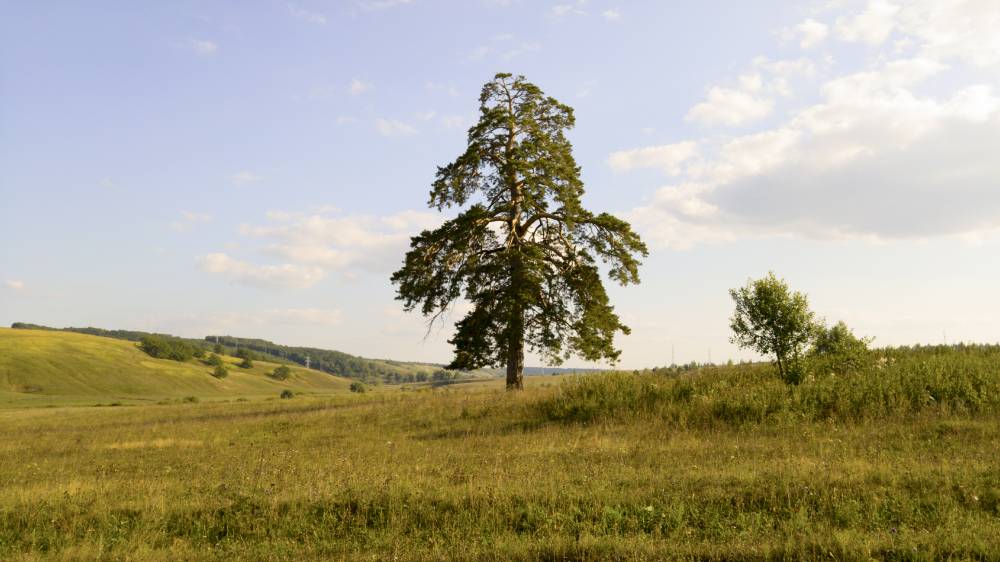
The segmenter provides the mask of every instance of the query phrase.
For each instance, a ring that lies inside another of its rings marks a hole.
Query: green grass
[[[0,560],[430,560],[891,559],[895,560],[988,559],[1000,558],[1000,412],[994,392],[1000,364],[990,353],[905,354],[869,372],[785,388],[765,366],[722,368],[677,377],[613,374],[576,378],[530,377],[524,394],[510,395],[487,383],[423,390],[254,402],[0,410]]]
[[[201,400],[277,397],[284,388],[299,393],[316,393],[347,392],[350,380],[295,366],[287,381],[277,381],[267,376],[278,364],[255,360],[253,369],[237,368],[240,359],[224,357],[229,369],[229,377],[219,380],[210,375],[214,368],[196,360],[185,363],[153,358],[143,352],[132,342],[74,333],[32,330],[0,329],[0,405],[29,406],[78,404],[82,405],[148,402],[195,397]]]

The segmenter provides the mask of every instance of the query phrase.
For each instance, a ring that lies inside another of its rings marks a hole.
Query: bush
[[[236,353],[236,357],[237,357],[243,360],[238,366],[245,369],[253,368],[253,360],[256,356],[251,351],[245,348],[239,348]]]
[[[831,328],[820,327],[817,331],[809,357],[811,365],[811,370],[817,374],[840,374],[858,371],[869,365],[871,361],[871,354],[868,347],[871,342],[871,338],[857,338],[844,322],[839,322]]]
[[[220,379],[226,378],[228,375],[228,369],[223,365],[217,365],[214,370],[212,374],[215,378]]]
[[[206,361],[208,365],[217,367],[218,366],[224,366],[224,362],[222,358],[217,354],[213,353],[208,358]]]
[[[280,397],[280,398],[285,399],[290,399],[294,397],[295,395],[293,391],[286,389],[281,392]]]
[[[180,361],[188,361],[194,357],[199,348],[178,338],[174,338],[154,335],[148,335],[141,338],[139,346],[142,350],[152,357]]]
[[[350,391],[356,393],[364,393],[368,391],[368,387],[364,384],[360,382],[356,381],[351,383],[350,387]]]
[[[285,365],[281,365],[274,369],[270,374],[271,377],[277,380],[287,380],[291,375],[291,369]]]

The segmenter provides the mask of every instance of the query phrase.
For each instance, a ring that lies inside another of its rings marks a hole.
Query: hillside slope
[[[286,388],[295,392],[322,393],[347,392],[350,383],[348,379],[294,366],[289,380],[278,381],[267,376],[278,364],[257,360],[252,369],[237,368],[238,358],[224,357],[230,368],[228,377],[219,380],[210,375],[213,368],[199,361],[181,362],[151,358],[132,342],[76,333],[34,330],[0,329],[0,404],[93,403],[100,401],[149,401],[192,396],[207,399],[277,396]]]

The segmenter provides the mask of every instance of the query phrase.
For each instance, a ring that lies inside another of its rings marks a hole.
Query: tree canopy
[[[786,283],[771,272],[768,276],[758,280],[749,280],[745,287],[729,290],[736,307],[730,323],[733,334],[731,341],[744,348],[749,348],[766,355],[774,354],[780,377],[787,382],[798,383],[802,375],[801,365],[797,362],[804,348],[814,337],[817,327],[813,313],[809,308],[807,297],[801,293],[791,291]]]
[[[566,131],[575,125],[573,109],[550,97],[519,75],[498,74],[481,89],[479,121],[469,129],[466,150],[452,163],[439,167],[430,194],[430,208],[464,207],[464,211],[440,226],[413,237],[403,265],[391,278],[407,311],[418,309],[433,321],[463,298],[471,304],[471,309],[458,323],[451,341],[456,351],[449,368],[470,369],[507,364],[507,389],[521,389],[525,345],[554,365],[575,354],[591,361],[617,361],[621,352],[613,347],[614,334],[630,332],[614,312],[602,282],[599,260],[607,268],[610,278],[623,285],[639,282],[637,256],[646,256],[646,246],[626,222],[606,213],[593,214],[580,204],[584,188]]]

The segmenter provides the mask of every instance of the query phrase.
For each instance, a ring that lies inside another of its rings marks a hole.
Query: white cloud
[[[693,141],[686,141],[678,143],[613,152],[608,159],[608,163],[615,171],[627,171],[638,168],[645,168],[649,167],[661,169],[666,175],[677,175],[681,173],[683,164],[689,161],[697,155],[699,145]]]
[[[774,106],[773,100],[755,95],[745,90],[714,87],[709,90],[707,100],[697,104],[689,110],[686,116],[687,121],[695,121],[709,125],[723,125],[736,126],[759,120],[771,113]]]
[[[212,41],[208,40],[192,38],[188,38],[180,43],[179,46],[185,49],[200,55],[211,55],[218,51],[218,45]]]
[[[809,49],[818,45],[824,41],[829,35],[829,26],[812,18],[808,18],[794,27],[785,29],[782,34],[786,40],[798,40],[800,48]]]
[[[414,0],[361,0],[358,5],[367,10],[383,10],[411,4]]]
[[[391,120],[382,118],[378,118],[375,123],[376,129],[381,135],[388,137],[393,137],[408,136],[417,133],[417,130],[412,126],[404,122],[397,120]]]
[[[263,181],[264,178],[249,171],[240,171],[230,176],[230,182],[237,186],[242,186]]]
[[[350,116],[341,115],[336,118],[336,125],[347,125],[356,123],[359,121],[356,117]]]
[[[24,282],[20,280],[5,280],[5,285],[9,290],[19,291],[23,290],[26,286]]]
[[[212,218],[211,214],[186,211],[182,211],[180,219],[171,223],[170,226],[173,230],[180,232],[189,232],[195,225],[209,222]]]
[[[889,60],[865,71],[832,78],[818,85],[819,101],[798,110],[780,125],[740,136],[702,141],[701,157],[683,168],[677,152],[665,152],[675,158],[660,165],[670,172],[681,172],[679,183],[661,188],[652,202],[633,211],[631,219],[657,244],[685,248],[697,243],[760,236],[885,239],[949,236],[973,237],[1000,228],[1000,161],[993,154],[1000,143],[1000,97],[990,84],[972,84],[933,96],[920,93],[920,87],[946,68],[942,63],[925,58]],[[656,155],[655,146],[619,162],[621,168],[637,167],[641,154]],[[650,155],[647,165],[656,166],[658,161]]]
[[[204,271],[224,277],[235,283],[264,288],[306,288],[312,286],[323,278],[325,274],[321,268],[290,264],[272,265],[257,265],[235,259],[223,253],[213,253],[198,258],[197,262],[200,268]]]
[[[359,270],[383,273],[391,269],[404,253],[410,237],[424,229],[436,227],[441,221],[440,214],[410,210],[384,216],[368,215],[353,215],[331,216],[323,212],[308,213],[268,212],[270,223],[262,225],[242,225],[239,230],[242,235],[264,241],[263,252],[295,264],[319,267],[326,271],[338,271],[352,273]]]
[[[490,57],[495,57],[505,61],[508,61],[528,53],[539,51],[541,46],[538,42],[520,40],[512,34],[501,34],[493,37],[490,44],[480,46],[473,50],[468,57],[472,60],[480,60]]]
[[[896,24],[895,17],[900,10],[899,6],[883,0],[873,0],[868,5],[867,9],[863,12],[854,16],[837,18],[836,31],[841,39],[851,42],[862,42],[872,45],[878,45],[884,42],[891,34]]]
[[[436,113],[434,110],[428,110],[426,111],[417,112],[414,116],[417,120],[422,121],[430,121],[435,117]]]
[[[358,96],[368,91],[372,88],[371,84],[360,79],[354,77],[348,87],[348,92],[353,96]]]
[[[896,4],[886,0],[871,0],[834,14],[833,33],[842,40],[871,45],[860,60],[833,60],[831,56],[774,61],[759,56],[737,81],[710,89],[707,99],[690,110],[687,119],[713,124],[748,125],[783,108],[780,121],[742,134],[719,135],[613,153],[608,164],[620,171],[653,166],[674,179],[660,188],[648,203],[631,211],[630,218],[655,244],[678,248],[750,237],[850,238],[880,240],[950,237],[972,243],[1000,235],[1000,160],[994,155],[1000,143],[1000,78],[994,70],[1000,61],[1000,3],[990,0],[912,0]],[[781,38],[808,50],[828,38],[832,29],[822,22],[809,19],[782,32]]]
[[[619,10],[615,9],[608,9],[602,12],[602,17],[607,20],[612,21],[616,21],[621,19],[621,14]]]
[[[289,4],[288,8],[291,15],[296,18],[307,22],[321,25],[325,25],[327,23],[327,19],[324,14],[303,9],[293,4]]]
[[[573,15],[585,16],[588,13],[582,8],[587,2],[578,0],[576,3],[571,3],[559,4],[552,6],[550,13],[553,17],[558,18]]]

